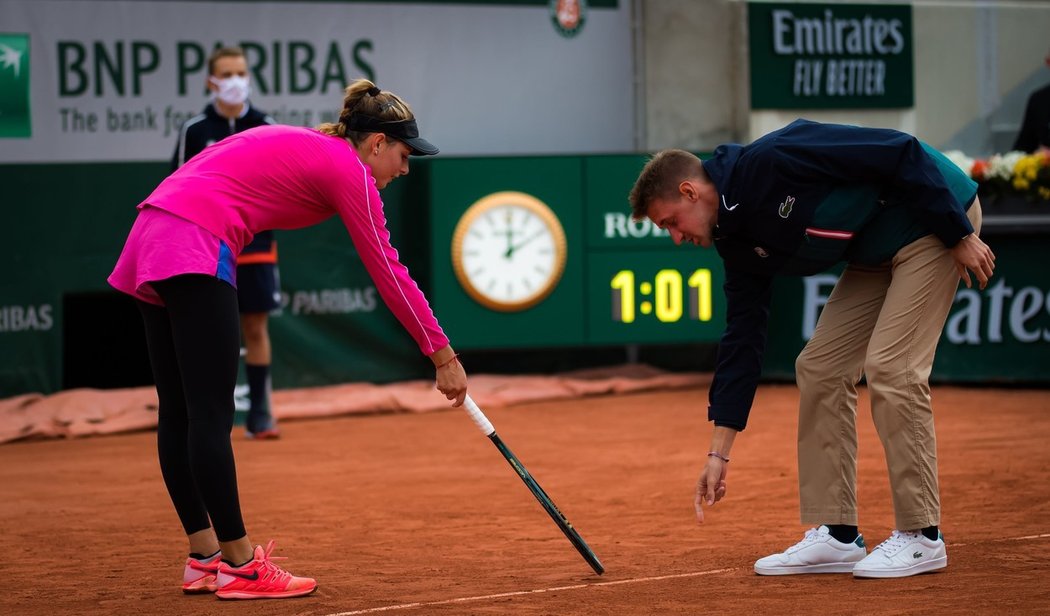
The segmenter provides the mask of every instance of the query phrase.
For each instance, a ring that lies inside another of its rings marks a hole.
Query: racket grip
[[[489,436],[495,432],[494,427],[474,401],[468,394],[466,397],[463,405],[468,414],[477,426],[485,436]]]

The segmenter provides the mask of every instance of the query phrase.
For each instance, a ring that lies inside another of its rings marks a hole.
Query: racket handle
[[[468,414],[477,426],[485,436],[489,436],[495,432],[494,427],[474,401],[468,394],[466,397],[463,405]]]

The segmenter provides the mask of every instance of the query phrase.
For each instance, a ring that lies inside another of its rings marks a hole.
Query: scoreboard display
[[[716,297],[719,306],[724,304],[719,287],[715,290],[716,269],[695,256],[686,254],[685,247],[679,251],[611,251],[595,252],[588,255],[587,280],[583,301],[587,324],[587,342],[617,344],[689,342],[718,340],[724,325],[724,318],[715,320]],[[701,250],[690,245],[694,252]]]
[[[429,241],[430,296],[436,315],[458,349],[478,349],[717,342],[724,327],[723,269],[716,251],[691,245],[675,246],[667,233],[648,221],[632,221],[627,196],[647,158],[641,154],[574,157],[442,158],[427,161],[425,169],[430,234]]]

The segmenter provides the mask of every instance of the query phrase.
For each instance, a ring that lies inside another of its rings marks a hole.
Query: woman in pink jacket
[[[235,257],[259,230],[303,228],[339,215],[384,302],[435,365],[437,389],[458,406],[465,401],[467,378],[426,300],[391,246],[379,190],[409,170],[409,155],[435,155],[438,149],[420,137],[412,111],[398,96],[362,79],[348,86],[339,122],[315,128],[265,126],[239,133],[210,146],[164,180],[143,203],[108,283],[136,298],[144,320],[151,363],[159,396],[158,449],[163,479],[190,542],[182,589],[188,593],[213,592],[223,600],[301,596],[317,589],[314,579],[292,576],[269,560],[273,541],[265,549],[250,542],[242,520],[230,437],[234,413],[233,398],[240,349]]]

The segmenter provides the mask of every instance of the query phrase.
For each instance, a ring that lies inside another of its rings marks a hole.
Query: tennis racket
[[[584,540],[553,502],[520,461],[504,443],[496,433],[492,424],[469,395],[465,397],[464,407],[468,414],[482,432],[490,439],[557,525],[584,559],[596,573],[600,575],[604,572],[604,568],[600,561]]]

